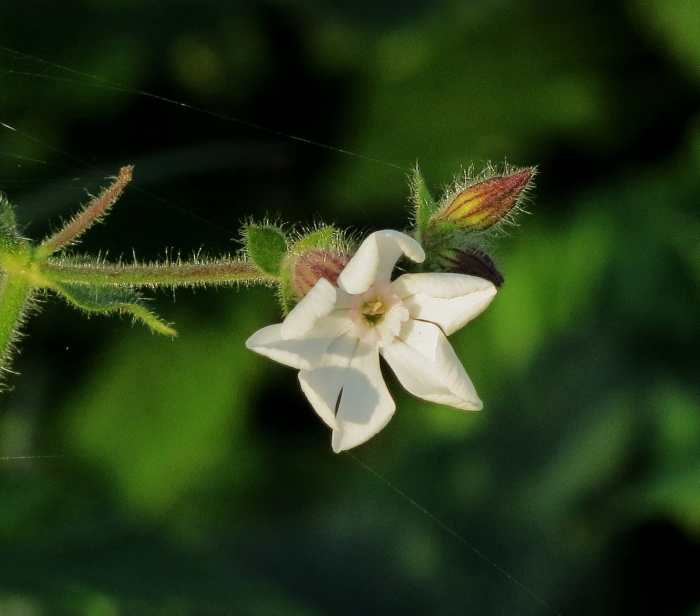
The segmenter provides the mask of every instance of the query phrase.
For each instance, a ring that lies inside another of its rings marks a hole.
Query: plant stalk
[[[32,292],[32,286],[25,276],[5,271],[0,278],[0,372],[9,372],[9,363],[14,347],[14,343],[18,336],[18,331],[23,322],[26,311]]]
[[[75,284],[133,286],[198,286],[212,284],[232,284],[237,283],[270,284],[275,282],[276,278],[262,272],[251,263],[230,259],[224,259],[207,263],[125,264],[84,265],[59,263],[48,261],[42,268],[42,273],[48,280],[62,283]]]

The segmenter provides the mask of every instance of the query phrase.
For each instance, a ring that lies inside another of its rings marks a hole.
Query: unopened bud
[[[464,274],[479,277],[490,281],[497,287],[501,287],[504,283],[504,278],[496,266],[494,262],[488,255],[481,251],[476,250],[448,249],[443,252],[440,256],[441,265],[445,272]]]
[[[314,249],[301,255],[294,264],[291,281],[292,289],[299,299],[303,298],[322,277],[336,286],[338,277],[353,256],[347,253],[325,249]]]
[[[478,231],[485,230],[503,220],[516,205],[521,195],[528,185],[534,174],[533,169],[524,169],[510,175],[493,177],[474,184],[456,194],[450,202],[432,218],[435,223],[451,223],[457,226]]]

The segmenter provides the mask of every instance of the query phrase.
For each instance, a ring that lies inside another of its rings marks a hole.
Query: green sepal
[[[118,287],[100,287],[76,284],[52,282],[54,289],[70,303],[87,312],[104,313],[117,312],[130,314],[136,319],[140,320],[155,332],[171,336],[176,336],[177,332],[145,308],[140,297],[137,292],[130,288]]]
[[[416,227],[416,238],[419,243],[428,227],[428,222],[433,214],[437,211],[437,205],[427,187],[418,167],[415,167],[411,181],[412,193],[412,197],[415,209],[414,215]]]
[[[324,226],[308,233],[295,242],[291,248],[290,252],[297,254],[302,254],[308,250],[328,248],[329,249],[335,247],[337,233],[334,227],[330,226]]]
[[[279,228],[269,225],[261,225],[249,224],[244,229],[244,237],[247,250],[251,261],[264,273],[275,276],[279,276],[282,261],[286,254],[288,249],[286,237]]]

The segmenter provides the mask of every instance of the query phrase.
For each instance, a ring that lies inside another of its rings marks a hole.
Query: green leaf
[[[26,317],[27,310],[31,305],[32,287],[23,276],[5,271],[0,271],[0,383],[4,378],[5,373],[9,372],[10,359],[13,353],[18,336],[18,332]]]
[[[437,209],[437,206],[427,187],[417,166],[413,171],[412,184],[413,200],[415,208],[415,217],[417,236],[418,241],[420,242],[425,230],[427,229],[429,219]]]
[[[18,228],[13,207],[4,195],[0,193],[0,246],[8,248],[18,243],[22,238]]]
[[[18,234],[16,223],[16,219],[12,205],[11,205],[4,194],[0,194],[0,227],[5,231]]]
[[[104,313],[114,312],[127,313],[140,320],[155,332],[172,336],[178,335],[176,331],[145,308],[138,293],[132,289],[121,287],[100,287],[66,283],[54,283],[54,289],[70,303],[87,312]]]
[[[287,252],[287,242],[286,237],[279,228],[268,225],[263,226],[253,225],[248,225],[244,230],[245,242],[251,259],[256,266],[265,273],[275,276],[279,275],[282,260]]]

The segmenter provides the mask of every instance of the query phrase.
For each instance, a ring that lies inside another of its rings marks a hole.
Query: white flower
[[[322,277],[281,323],[263,328],[246,340],[247,347],[278,362],[300,370],[299,379],[303,391],[319,416],[333,430],[332,447],[337,452],[354,447],[368,440],[386,425],[395,411],[395,404],[386,387],[379,366],[379,353],[383,356],[403,386],[411,393],[426,400],[466,410],[480,410],[482,406],[473,385],[446,338],[484,310],[495,296],[496,287],[488,280],[460,274],[404,274],[391,283],[391,274],[398,259],[404,254],[415,262],[423,262],[425,254],[417,242],[403,233],[388,230],[373,233],[364,241],[338,278],[338,288]]]

